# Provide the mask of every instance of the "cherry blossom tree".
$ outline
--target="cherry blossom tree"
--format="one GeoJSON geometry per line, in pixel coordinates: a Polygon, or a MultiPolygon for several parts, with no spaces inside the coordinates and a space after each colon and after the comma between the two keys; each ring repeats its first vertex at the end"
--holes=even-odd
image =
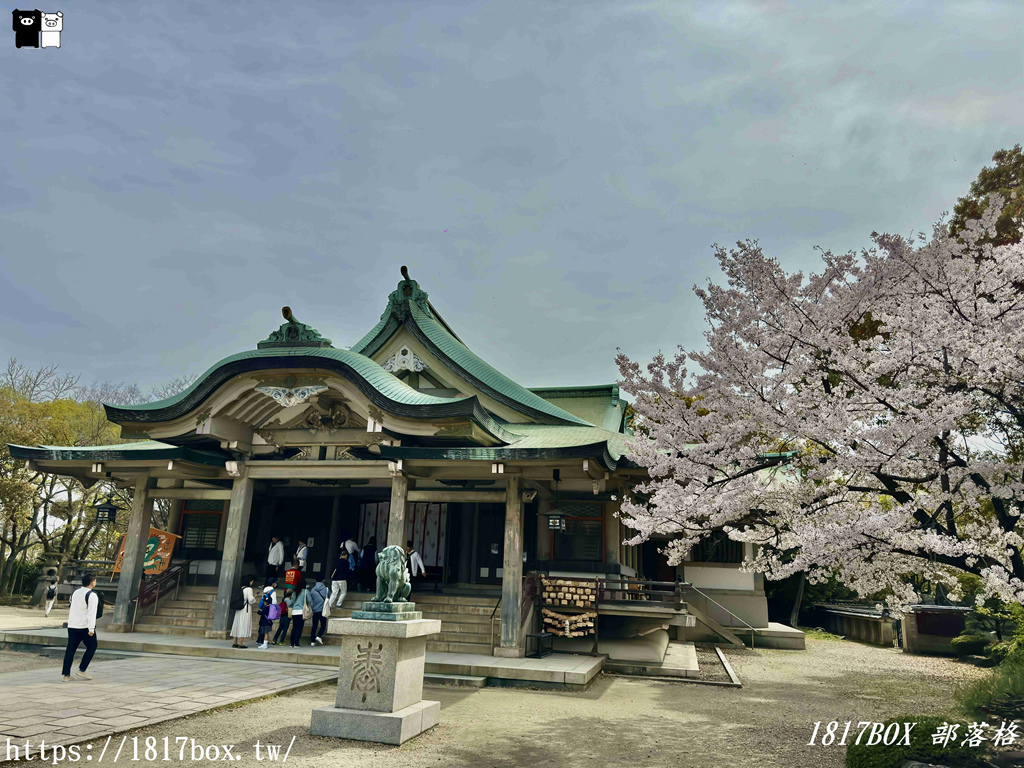
{"type": "Polygon", "coordinates": [[[650,480],[636,486],[622,503],[622,521],[635,531],[634,545],[658,533],[673,537],[665,550],[671,564],[681,562],[691,546],[715,530],[724,529],[732,539],[756,544],[756,556],[745,565],[777,580],[802,571],[813,584],[834,576],[863,596],[890,589],[890,604],[897,609],[919,597],[901,576],[913,572],[956,591],[956,571],[977,574],[984,582],[977,599],[993,597],[1024,604],[1024,563],[1019,523],[1024,504],[1024,298],[1013,286],[1024,280],[1024,244],[991,245],[1002,199],[994,196],[982,220],[969,221],[956,239],[938,223],[930,240],[919,234],[919,247],[901,237],[871,233],[877,248],[838,256],[824,251],[821,274],[788,274],[750,239],[728,252],[716,245],[716,254],[729,285],[693,289],[707,310],[707,350],[657,356],[645,370],[619,351],[620,387],[633,395],[638,429],[629,457],[648,469],[650,480]]]}

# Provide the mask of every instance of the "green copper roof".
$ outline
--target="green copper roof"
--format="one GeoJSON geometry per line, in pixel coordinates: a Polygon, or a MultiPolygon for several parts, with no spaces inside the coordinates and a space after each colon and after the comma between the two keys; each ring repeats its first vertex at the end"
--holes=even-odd
{"type": "Polygon", "coordinates": [[[588,421],[555,405],[513,381],[471,352],[435,313],[428,301],[426,292],[421,289],[416,281],[407,278],[398,284],[398,288],[390,294],[387,308],[376,326],[350,349],[368,356],[373,354],[405,323],[413,334],[437,355],[453,364],[453,372],[499,401],[520,412],[543,421],[554,419],[557,423],[591,425],[588,421]]]}
{"type": "Polygon", "coordinates": [[[186,399],[193,392],[198,389],[207,378],[218,369],[234,361],[262,358],[300,357],[309,358],[309,366],[314,366],[317,358],[341,361],[349,365],[382,394],[395,401],[410,405],[420,405],[448,403],[466,398],[444,398],[424,394],[410,387],[369,358],[355,352],[327,347],[275,347],[241,352],[223,359],[199,376],[191,386],[174,396],[163,400],[130,406],[132,410],[145,411],[155,411],[164,409],[186,399]]]}
{"type": "Polygon", "coordinates": [[[599,427],[616,432],[623,431],[625,411],[625,402],[619,398],[619,389],[617,384],[591,386],[530,388],[530,391],[542,397],[553,404],[599,427]]]}
{"type": "Polygon", "coordinates": [[[31,460],[74,461],[156,460],[176,460],[213,466],[223,466],[225,461],[231,456],[218,451],[171,445],[156,441],[140,441],[142,442],[95,446],[70,447],[45,445],[35,446],[7,445],[13,458],[31,460]]]}

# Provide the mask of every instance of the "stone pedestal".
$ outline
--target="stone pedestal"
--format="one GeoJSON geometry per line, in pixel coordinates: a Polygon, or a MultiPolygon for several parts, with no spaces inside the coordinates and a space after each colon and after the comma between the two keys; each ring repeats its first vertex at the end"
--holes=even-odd
{"type": "Polygon", "coordinates": [[[331,619],[331,631],[342,636],[337,695],[334,705],[317,708],[312,712],[311,734],[398,745],[439,723],[440,702],[421,701],[427,637],[441,632],[440,620],[424,620],[413,603],[366,603],[349,619],[331,619]]]}

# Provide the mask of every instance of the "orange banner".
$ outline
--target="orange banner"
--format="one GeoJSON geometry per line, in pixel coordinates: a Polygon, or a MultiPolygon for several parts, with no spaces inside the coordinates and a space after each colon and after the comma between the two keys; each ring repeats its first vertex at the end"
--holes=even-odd
{"type": "MultiPolygon", "coordinates": [[[[176,540],[181,537],[174,534],[154,528],[150,528],[148,541],[144,559],[144,573],[149,574],[159,574],[168,568],[176,540]]],[[[124,552],[125,537],[122,538],[113,573],[120,573],[124,552]]]]}

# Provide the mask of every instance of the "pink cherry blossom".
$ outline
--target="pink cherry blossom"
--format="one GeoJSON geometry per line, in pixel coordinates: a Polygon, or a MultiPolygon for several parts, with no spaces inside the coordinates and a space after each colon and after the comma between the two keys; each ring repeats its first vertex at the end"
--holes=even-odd
{"type": "Polygon", "coordinates": [[[901,577],[911,572],[954,587],[956,571],[975,573],[983,579],[981,596],[1024,602],[1024,563],[1019,522],[1024,506],[1024,299],[1024,244],[995,247],[977,242],[993,229],[1003,200],[995,196],[982,221],[970,223],[959,244],[937,223],[930,240],[919,235],[919,247],[901,237],[871,233],[877,247],[860,255],[823,253],[821,274],[788,274],[750,239],[729,252],[715,246],[727,284],[693,288],[706,309],[708,349],[657,356],[645,369],[619,352],[620,386],[635,397],[638,429],[629,457],[648,469],[650,480],[636,485],[622,505],[622,521],[635,532],[631,544],[661,533],[673,537],[664,550],[672,564],[683,560],[690,547],[714,529],[724,529],[732,539],[755,544],[755,558],[744,566],[776,580],[804,570],[813,583],[833,575],[863,595],[890,589],[894,609],[918,598],[901,577]],[[880,324],[874,334],[849,332],[869,317],[880,324]],[[794,451],[792,458],[764,456],[794,451]]]}

